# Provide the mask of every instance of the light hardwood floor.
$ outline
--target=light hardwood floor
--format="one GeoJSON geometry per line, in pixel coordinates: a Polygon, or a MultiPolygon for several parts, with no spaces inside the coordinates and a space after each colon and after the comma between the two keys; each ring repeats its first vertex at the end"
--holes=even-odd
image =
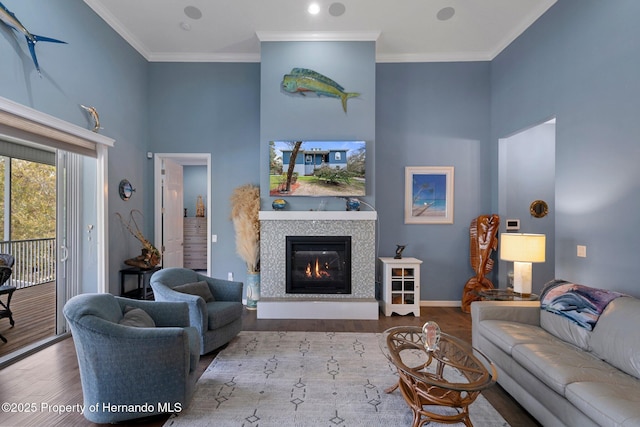
{"type": "MultiPolygon", "coordinates": [[[[83,402],[82,393],[76,355],[72,339],[66,339],[9,366],[0,371],[0,402],[27,403],[36,403],[37,411],[30,413],[8,413],[0,411],[0,426],[93,426],[80,413],[73,411],[60,414],[43,409],[41,405],[77,405],[83,402]]],[[[459,308],[441,308],[423,307],[419,318],[411,316],[396,316],[386,317],[381,314],[379,320],[365,321],[339,320],[271,320],[257,319],[255,311],[245,311],[243,322],[243,330],[261,330],[359,332],[381,332],[393,326],[408,325],[420,326],[428,320],[436,321],[446,333],[471,341],[471,325],[470,316],[461,312],[459,308]]],[[[505,392],[497,385],[482,393],[513,427],[540,426],[505,392]]],[[[168,417],[164,415],[119,426],[162,426],[168,417]]],[[[215,352],[202,357],[199,366],[201,374],[215,357],[215,352]]]]}

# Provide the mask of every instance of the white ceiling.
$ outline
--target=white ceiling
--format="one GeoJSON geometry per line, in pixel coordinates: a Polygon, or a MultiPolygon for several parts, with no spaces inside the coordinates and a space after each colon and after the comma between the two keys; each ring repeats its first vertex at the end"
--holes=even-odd
{"type": "Polygon", "coordinates": [[[260,41],[291,40],[375,40],[377,62],[478,61],[491,60],[554,4],[556,0],[98,0],[83,0],[148,61],[211,62],[260,62],[260,41]],[[308,14],[307,7],[312,2],[318,3],[321,11],[316,15],[308,14]],[[344,13],[334,16],[343,7],[344,13]]]}

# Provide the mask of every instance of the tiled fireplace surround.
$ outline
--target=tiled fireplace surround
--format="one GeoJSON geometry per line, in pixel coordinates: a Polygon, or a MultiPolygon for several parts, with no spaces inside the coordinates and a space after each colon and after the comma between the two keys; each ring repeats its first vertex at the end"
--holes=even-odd
{"type": "Polygon", "coordinates": [[[257,317],[265,319],[364,319],[373,320],[378,319],[378,303],[375,298],[375,232],[376,212],[370,211],[261,211],[259,216],[261,229],[261,296],[258,305],[257,317]],[[352,294],[323,294],[315,295],[286,293],[286,236],[352,236],[352,294]]]}

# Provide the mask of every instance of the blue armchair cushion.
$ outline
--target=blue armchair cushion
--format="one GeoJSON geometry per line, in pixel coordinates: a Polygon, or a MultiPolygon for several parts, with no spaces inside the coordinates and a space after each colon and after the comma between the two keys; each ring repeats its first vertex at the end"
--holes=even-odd
{"type": "Polygon", "coordinates": [[[213,302],[207,303],[208,325],[209,330],[214,330],[222,327],[234,321],[242,316],[243,306],[241,302],[225,301],[215,301],[213,302]]]}
{"type": "Polygon", "coordinates": [[[180,285],[173,287],[173,290],[180,292],[198,296],[202,297],[206,303],[210,302],[215,301],[215,299],[209,288],[209,285],[204,281],[197,281],[199,282],[188,283],[180,285]]]}
{"type": "Polygon", "coordinates": [[[123,314],[123,318],[118,322],[120,325],[136,327],[142,327],[151,328],[156,326],[155,323],[149,314],[140,308],[135,308],[130,306],[126,306],[123,314]]]}

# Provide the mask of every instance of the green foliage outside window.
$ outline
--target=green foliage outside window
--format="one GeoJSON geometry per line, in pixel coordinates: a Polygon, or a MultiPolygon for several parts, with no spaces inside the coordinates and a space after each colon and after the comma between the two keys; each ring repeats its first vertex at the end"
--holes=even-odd
{"type": "Polygon", "coordinates": [[[55,166],[17,159],[10,159],[6,157],[0,157],[0,239],[4,241],[9,240],[22,240],[46,238],[55,238],[56,232],[56,170],[55,166]],[[10,211],[11,225],[11,236],[5,236],[3,227],[5,216],[9,214],[5,208],[5,173],[9,159],[11,163],[11,207],[10,211]]]}

